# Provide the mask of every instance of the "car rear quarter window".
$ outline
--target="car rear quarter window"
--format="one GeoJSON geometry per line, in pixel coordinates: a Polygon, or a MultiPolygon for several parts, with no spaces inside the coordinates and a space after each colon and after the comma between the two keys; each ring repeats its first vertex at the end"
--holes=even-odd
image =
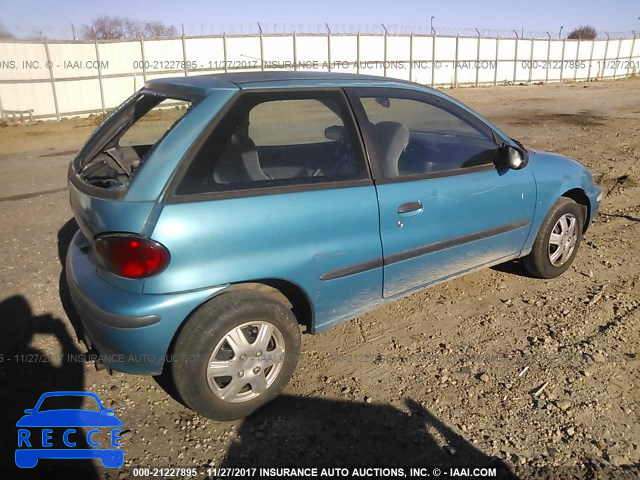
{"type": "Polygon", "coordinates": [[[451,172],[492,163],[498,148],[489,129],[446,100],[426,98],[422,99],[398,97],[379,95],[381,96],[361,96],[360,100],[367,118],[364,126],[369,132],[368,137],[375,151],[380,168],[385,178],[393,178],[434,173],[451,172]]]}
{"type": "Polygon", "coordinates": [[[329,182],[344,182],[369,178],[349,108],[341,92],[308,92],[270,93],[246,93],[237,102],[194,157],[176,191],[177,195],[253,190],[262,188],[325,184],[329,182]]]}

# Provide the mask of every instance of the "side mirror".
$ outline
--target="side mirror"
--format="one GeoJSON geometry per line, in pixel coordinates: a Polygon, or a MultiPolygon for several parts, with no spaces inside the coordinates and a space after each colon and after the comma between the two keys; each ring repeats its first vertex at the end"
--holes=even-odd
{"type": "Polygon", "coordinates": [[[503,144],[498,149],[494,163],[497,168],[510,168],[516,170],[524,168],[528,162],[528,156],[526,152],[513,146],[507,144],[503,144]]]}
{"type": "Polygon", "coordinates": [[[32,409],[25,409],[24,412],[26,414],[32,414],[34,410],[32,409]]]}

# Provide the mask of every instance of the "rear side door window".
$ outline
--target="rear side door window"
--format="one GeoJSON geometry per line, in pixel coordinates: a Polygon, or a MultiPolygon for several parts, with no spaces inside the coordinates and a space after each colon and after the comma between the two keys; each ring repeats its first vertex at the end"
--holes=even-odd
{"type": "Polygon", "coordinates": [[[331,183],[348,185],[353,181],[368,180],[368,172],[351,112],[342,91],[321,91],[315,92],[299,91],[295,92],[247,92],[240,97],[193,158],[176,190],[176,195],[183,195],[250,190],[278,187],[290,187],[331,183]]]}

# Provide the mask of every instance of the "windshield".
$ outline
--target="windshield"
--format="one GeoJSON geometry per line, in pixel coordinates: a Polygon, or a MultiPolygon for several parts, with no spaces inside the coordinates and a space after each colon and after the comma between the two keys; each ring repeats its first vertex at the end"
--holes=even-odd
{"type": "Polygon", "coordinates": [[[122,190],[126,188],[135,174],[142,166],[153,149],[163,138],[183,117],[192,104],[190,100],[169,97],[152,91],[142,90],[128,100],[115,110],[95,132],[81,151],[73,164],[74,170],[85,182],[93,186],[110,190],[122,190]]]}

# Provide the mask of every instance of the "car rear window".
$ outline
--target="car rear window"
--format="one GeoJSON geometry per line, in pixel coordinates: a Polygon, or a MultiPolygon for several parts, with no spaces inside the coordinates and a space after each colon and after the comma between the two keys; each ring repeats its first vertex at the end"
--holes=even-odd
{"type": "Polygon", "coordinates": [[[181,119],[186,111],[190,107],[190,102],[169,98],[165,98],[158,103],[150,110],[131,125],[119,139],[119,146],[124,147],[138,146],[142,145],[151,146],[155,145],[172,127],[177,121],[181,119]]]}
{"type": "Polygon", "coordinates": [[[110,190],[125,190],[136,173],[142,166],[154,148],[175,125],[183,118],[193,102],[189,100],[168,97],[159,93],[143,90],[129,99],[114,111],[96,131],[89,140],[74,162],[74,169],[83,181],[94,187],[110,190]]]}

